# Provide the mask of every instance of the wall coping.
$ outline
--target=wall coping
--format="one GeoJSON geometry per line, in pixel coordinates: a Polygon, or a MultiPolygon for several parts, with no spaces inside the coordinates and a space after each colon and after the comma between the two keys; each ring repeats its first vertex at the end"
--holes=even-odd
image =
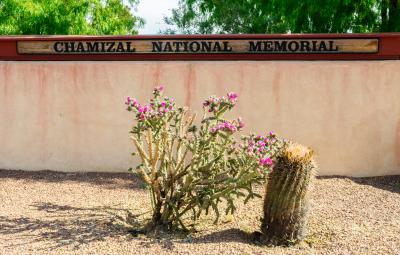
{"type": "Polygon", "coordinates": [[[0,36],[0,60],[5,61],[197,61],[206,60],[210,61],[253,60],[258,61],[281,60],[400,60],[400,33],[382,33],[376,34],[370,33],[368,34],[275,34],[205,35],[148,35],[126,36],[11,36],[0,36]],[[105,43],[110,45],[110,52],[106,51],[105,43]]]}

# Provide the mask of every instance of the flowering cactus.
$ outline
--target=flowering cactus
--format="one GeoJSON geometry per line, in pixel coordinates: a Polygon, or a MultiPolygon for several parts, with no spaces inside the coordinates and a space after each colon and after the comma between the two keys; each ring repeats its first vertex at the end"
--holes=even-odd
{"type": "Polygon", "coordinates": [[[154,89],[152,98],[148,104],[142,105],[136,99],[128,97],[126,103],[128,111],[133,112],[136,121],[131,131],[131,137],[142,163],[134,169],[143,179],[150,189],[153,211],[152,226],[164,226],[170,229],[178,227],[188,230],[188,222],[195,223],[197,218],[203,213],[207,214],[211,208],[215,213],[217,221],[220,214],[218,205],[223,199],[227,201],[227,208],[224,213],[233,213],[235,209],[234,199],[238,197],[244,196],[246,201],[258,195],[252,191],[252,186],[256,183],[261,183],[272,166],[274,157],[281,143],[275,134],[271,133],[265,137],[252,135],[243,137],[241,143],[236,141],[237,134],[245,127],[242,118],[231,120],[224,119],[224,114],[235,106],[239,96],[232,92],[222,97],[211,96],[203,104],[204,113],[199,125],[195,124],[196,115],[185,108],[176,106],[174,99],[163,96],[164,87],[160,86],[154,89]]]}

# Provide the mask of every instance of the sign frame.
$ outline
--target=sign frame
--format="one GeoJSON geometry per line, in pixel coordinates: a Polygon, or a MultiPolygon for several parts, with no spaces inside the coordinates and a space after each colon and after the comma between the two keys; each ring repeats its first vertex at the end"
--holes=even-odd
{"type": "MultiPolygon", "coordinates": [[[[400,33],[383,33],[381,34],[307,34],[261,35],[257,34],[245,35],[152,35],[126,36],[0,36],[0,60],[7,61],[117,61],[232,61],[239,60],[258,61],[281,60],[292,60],[296,61],[303,60],[389,60],[400,59],[400,33]],[[307,52],[303,51],[273,52],[264,51],[247,52],[243,51],[235,52],[224,51],[212,52],[143,52],[137,51],[133,53],[126,54],[122,54],[115,52],[104,54],[96,52],[70,52],[67,54],[55,54],[51,52],[38,52],[34,54],[21,51],[19,45],[28,44],[34,45],[37,44],[63,42],[88,42],[92,43],[104,41],[115,42],[121,41],[140,42],[165,42],[169,41],[192,42],[206,41],[221,42],[227,41],[232,42],[246,41],[261,42],[277,41],[298,42],[299,47],[303,47],[300,42],[308,41],[311,42],[317,40],[323,40],[327,42],[334,41],[372,41],[376,42],[376,46],[373,50],[365,51],[311,51],[307,52]]],[[[269,46],[261,45],[262,49],[270,49],[269,46]]],[[[292,47],[296,48],[296,42],[292,47]]]]}

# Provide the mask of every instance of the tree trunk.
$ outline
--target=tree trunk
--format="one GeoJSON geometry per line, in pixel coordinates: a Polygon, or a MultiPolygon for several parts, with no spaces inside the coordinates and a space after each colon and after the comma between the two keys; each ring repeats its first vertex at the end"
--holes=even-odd
{"type": "Polygon", "coordinates": [[[387,1],[389,0],[382,0],[381,5],[381,26],[380,31],[383,32],[387,31],[388,27],[388,3],[387,1]]]}
{"type": "Polygon", "coordinates": [[[398,0],[392,0],[390,1],[389,10],[389,17],[388,21],[387,30],[386,32],[396,32],[400,31],[400,10],[398,2],[398,0]]]}

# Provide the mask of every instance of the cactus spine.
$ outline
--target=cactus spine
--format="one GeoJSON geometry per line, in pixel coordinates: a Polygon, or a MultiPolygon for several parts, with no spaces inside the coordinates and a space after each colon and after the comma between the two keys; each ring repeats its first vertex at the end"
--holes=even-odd
{"type": "Polygon", "coordinates": [[[268,240],[280,244],[286,244],[295,243],[302,240],[305,235],[305,229],[309,204],[309,186],[315,174],[315,163],[313,159],[313,151],[301,145],[292,143],[286,143],[276,160],[276,164],[268,179],[264,203],[264,217],[262,221],[261,231],[268,240]]]}

